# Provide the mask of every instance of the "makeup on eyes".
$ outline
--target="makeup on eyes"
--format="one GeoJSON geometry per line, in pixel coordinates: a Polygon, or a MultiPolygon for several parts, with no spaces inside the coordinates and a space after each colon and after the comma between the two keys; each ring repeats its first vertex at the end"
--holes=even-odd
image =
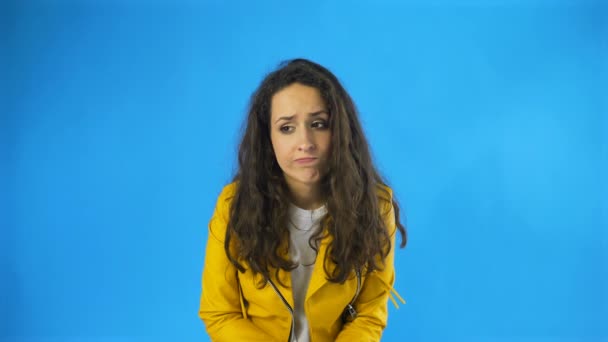
{"type": "MultiPolygon", "coordinates": [[[[311,123],[312,128],[315,129],[319,130],[323,130],[328,128],[328,122],[325,120],[316,120],[311,123]],[[321,127],[317,126],[313,126],[316,125],[321,125],[321,127]]],[[[294,128],[294,126],[289,125],[285,125],[278,128],[283,133],[290,133],[294,131],[292,130],[285,130],[285,128],[294,128]]]]}

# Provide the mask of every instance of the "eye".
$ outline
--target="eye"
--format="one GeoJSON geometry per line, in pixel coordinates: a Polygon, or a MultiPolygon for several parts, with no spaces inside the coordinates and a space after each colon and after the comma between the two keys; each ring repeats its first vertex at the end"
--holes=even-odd
{"type": "Polygon", "coordinates": [[[327,122],[323,120],[319,120],[312,123],[312,125],[313,128],[318,128],[322,129],[327,128],[327,122]]]}
{"type": "Polygon", "coordinates": [[[290,133],[292,132],[294,127],[293,126],[289,126],[285,125],[286,126],[282,126],[279,128],[282,133],[290,133]]]}

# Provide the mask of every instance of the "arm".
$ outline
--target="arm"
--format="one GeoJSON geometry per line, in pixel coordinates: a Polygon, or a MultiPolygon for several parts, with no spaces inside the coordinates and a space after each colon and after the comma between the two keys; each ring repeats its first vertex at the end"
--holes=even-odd
{"type": "Polygon", "coordinates": [[[219,198],[214,213],[209,224],[209,234],[206,248],[204,269],[202,279],[202,294],[200,299],[199,316],[205,323],[207,331],[212,341],[224,342],[245,341],[269,341],[273,338],[261,330],[249,320],[243,317],[241,307],[239,287],[237,275],[238,270],[230,262],[225,253],[224,246],[224,239],[227,225],[228,207],[226,196],[227,189],[225,187],[219,198]]]}
{"type": "Polygon", "coordinates": [[[392,203],[385,218],[386,225],[389,230],[391,239],[391,249],[385,260],[385,268],[381,271],[376,271],[368,275],[365,280],[358,298],[355,302],[355,307],[357,311],[357,317],[351,322],[346,323],[337,338],[335,342],[370,341],[380,341],[383,330],[386,326],[388,315],[388,302],[390,291],[393,285],[395,276],[394,267],[394,255],[396,247],[396,235],[395,215],[392,203]]]}

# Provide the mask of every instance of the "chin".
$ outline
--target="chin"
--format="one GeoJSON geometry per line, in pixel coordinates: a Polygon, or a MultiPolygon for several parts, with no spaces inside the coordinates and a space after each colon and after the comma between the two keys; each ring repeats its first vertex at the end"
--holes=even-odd
{"type": "Polygon", "coordinates": [[[320,181],[321,180],[316,178],[314,179],[293,179],[299,183],[305,184],[308,185],[315,185],[319,183],[320,181]]]}
{"type": "Polygon", "coordinates": [[[314,186],[320,184],[320,177],[308,178],[300,177],[296,177],[288,175],[286,175],[286,181],[289,183],[297,183],[303,185],[310,186],[314,186]]]}

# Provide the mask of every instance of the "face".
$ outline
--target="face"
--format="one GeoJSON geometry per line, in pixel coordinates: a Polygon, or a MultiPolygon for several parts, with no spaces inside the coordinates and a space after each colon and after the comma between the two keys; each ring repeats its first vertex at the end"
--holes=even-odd
{"type": "Polygon", "coordinates": [[[271,140],[275,155],[287,183],[292,189],[304,186],[318,186],[327,164],[328,154],[330,144],[329,115],[326,105],[319,92],[316,88],[295,83],[274,94],[271,100],[271,120],[270,124],[271,140]]]}

